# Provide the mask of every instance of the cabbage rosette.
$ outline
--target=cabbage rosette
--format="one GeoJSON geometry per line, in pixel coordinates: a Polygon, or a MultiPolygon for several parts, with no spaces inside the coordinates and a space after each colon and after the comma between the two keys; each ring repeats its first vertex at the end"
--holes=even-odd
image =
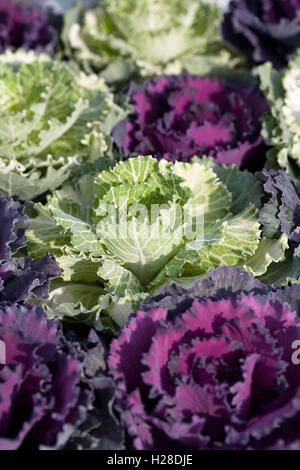
{"type": "Polygon", "coordinates": [[[127,80],[133,75],[151,76],[163,73],[179,73],[184,70],[198,74],[205,74],[213,67],[220,67],[227,66],[229,61],[233,66],[242,61],[238,57],[234,58],[227,48],[221,42],[221,26],[222,10],[215,4],[192,0],[181,1],[157,0],[104,0],[96,2],[92,8],[85,8],[80,4],[70,11],[66,17],[63,35],[67,53],[81,63],[86,71],[92,71],[101,72],[109,82],[118,84],[127,80]]]}
{"type": "Polygon", "coordinates": [[[299,303],[300,285],[272,292],[265,286],[239,268],[222,267],[213,272],[208,279],[197,282],[187,290],[175,285],[165,289],[147,305],[142,307],[130,320],[129,325],[122,329],[118,338],[112,342],[108,361],[111,374],[117,384],[118,395],[117,408],[128,433],[128,446],[140,450],[294,450],[299,449],[300,395],[299,343],[300,333],[300,322],[293,308],[288,302],[296,295],[299,303]]]}
{"type": "Polygon", "coordinates": [[[134,111],[126,119],[118,124],[113,132],[114,140],[121,153],[132,156],[137,154],[150,155],[172,161],[189,161],[192,157],[205,155],[213,157],[215,163],[228,165],[233,164],[242,169],[257,170],[263,167],[266,156],[266,147],[261,136],[261,123],[263,114],[268,108],[266,101],[256,84],[240,81],[233,77],[229,79],[204,77],[183,74],[175,76],[160,76],[139,86],[135,84],[131,85],[127,93],[134,111]]]}
{"type": "Polygon", "coordinates": [[[20,51],[14,54],[10,52],[0,57],[0,187],[2,194],[13,195],[23,200],[30,200],[47,191],[52,191],[63,183],[78,166],[86,162],[91,163],[110,153],[111,143],[110,134],[111,130],[118,120],[126,116],[126,112],[113,102],[113,97],[102,79],[98,79],[95,75],[88,76],[62,62],[54,61],[44,55],[40,57],[33,54],[20,51]]]}
{"type": "Polygon", "coordinates": [[[159,291],[161,287],[174,281],[190,286],[196,278],[206,276],[212,270],[222,265],[239,266],[258,276],[263,275],[271,264],[284,259],[287,242],[287,234],[268,239],[262,233],[258,212],[263,194],[262,185],[247,171],[242,172],[233,166],[217,166],[208,158],[197,159],[190,163],[159,161],[151,157],[138,157],[129,159],[101,172],[97,176],[85,175],[54,194],[45,207],[39,204],[35,206],[36,216],[32,221],[29,248],[31,255],[38,258],[48,251],[54,254],[62,270],[62,280],[52,284],[50,298],[45,307],[49,314],[73,321],[85,321],[100,329],[107,325],[108,319],[107,314],[119,325],[125,324],[129,314],[152,294],[159,291]]]}

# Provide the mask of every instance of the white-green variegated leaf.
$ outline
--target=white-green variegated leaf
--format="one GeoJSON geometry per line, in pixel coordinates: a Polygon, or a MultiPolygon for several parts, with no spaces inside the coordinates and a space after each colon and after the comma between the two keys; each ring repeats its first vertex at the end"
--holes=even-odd
{"type": "MultiPolygon", "coordinates": [[[[257,249],[259,244],[260,233],[259,224],[257,217],[257,210],[250,204],[242,213],[220,224],[219,229],[214,239],[209,239],[200,249],[194,250],[182,250],[174,257],[157,277],[152,284],[156,291],[166,283],[177,282],[181,277],[183,283],[185,278],[195,280],[216,268],[223,265],[232,266],[242,266],[244,261],[249,257],[253,256],[257,249]]],[[[194,246],[190,244],[186,246],[194,246]]],[[[196,244],[194,248],[198,248],[196,244]]]]}
{"type": "Polygon", "coordinates": [[[55,317],[61,320],[72,322],[84,322],[99,329],[99,330],[103,328],[100,318],[100,315],[103,309],[102,306],[103,289],[98,284],[87,284],[81,283],[56,281],[53,285],[48,298],[42,304],[48,316],[51,318],[55,317]]]}
{"type": "Polygon", "coordinates": [[[71,233],[65,232],[62,228],[58,226],[54,218],[48,208],[39,203],[35,205],[36,216],[31,219],[31,230],[27,232],[28,241],[27,246],[30,256],[34,258],[42,258],[49,252],[58,257],[62,255],[63,253],[64,246],[70,244],[70,239],[71,233]]]}
{"type": "Polygon", "coordinates": [[[261,83],[261,87],[269,102],[270,110],[265,115],[264,119],[263,136],[267,143],[273,147],[269,153],[269,165],[274,165],[274,161],[294,176],[299,177],[300,161],[300,139],[299,135],[300,123],[299,107],[300,101],[300,51],[298,50],[290,61],[287,68],[283,71],[277,72],[269,62],[257,68],[261,83]]]}
{"type": "Polygon", "coordinates": [[[232,203],[231,210],[233,214],[239,214],[248,204],[252,203],[256,207],[260,209],[263,195],[263,185],[256,179],[254,175],[246,170],[240,171],[235,165],[227,166],[223,165],[215,167],[215,172],[232,195],[232,203]]]}
{"type": "Polygon", "coordinates": [[[146,217],[142,222],[134,217],[130,220],[124,220],[124,229],[122,222],[114,227],[111,223],[100,223],[97,232],[107,253],[131,271],[140,281],[144,285],[148,284],[169,260],[178,249],[183,242],[183,228],[181,218],[179,213],[180,220],[178,220],[178,215],[175,207],[171,207],[162,211],[161,216],[152,225],[146,217]]]}
{"type": "Polygon", "coordinates": [[[63,228],[67,232],[71,232],[72,236],[71,237],[73,246],[80,252],[90,254],[95,257],[101,256],[103,249],[99,240],[96,234],[95,228],[93,224],[94,216],[93,210],[83,208],[77,204],[67,201],[58,200],[54,198],[50,202],[49,207],[57,224],[63,228]]]}
{"type": "Polygon", "coordinates": [[[20,199],[26,201],[30,201],[39,195],[48,191],[53,191],[65,182],[70,175],[73,164],[70,160],[58,170],[50,166],[48,166],[42,177],[41,172],[37,171],[31,172],[29,176],[22,170],[21,174],[17,174],[18,168],[18,164],[16,160],[10,162],[14,164],[14,168],[11,172],[5,160],[0,158],[0,188],[1,194],[11,197],[16,196],[20,199]]]}
{"type": "Polygon", "coordinates": [[[219,220],[223,219],[227,216],[232,203],[232,195],[224,185],[220,181],[214,172],[213,169],[207,168],[199,163],[195,163],[191,165],[187,163],[176,162],[173,168],[173,173],[179,176],[183,179],[182,185],[187,186],[192,192],[192,196],[188,201],[187,205],[189,206],[191,215],[196,215],[198,209],[199,215],[203,213],[204,223],[204,229],[207,230],[219,220]]]}
{"type": "Polygon", "coordinates": [[[221,242],[211,246],[206,247],[203,254],[201,264],[202,272],[206,272],[223,265],[232,266],[240,266],[244,260],[251,256],[253,256],[257,249],[259,244],[260,234],[261,234],[257,211],[251,203],[244,211],[229,220],[224,222],[224,238],[221,242]]]}
{"type": "Polygon", "coordinates": [[[104,280],[108,282],[108,286],[105,292],[112,293],[117,297],[131,297],[137,293],[142,293],[143,291],[142,286],[136,277],[128,270],[124,268],[115,262],[106,258],[98,270],[98,276],[104,280]]]}
{"type": "Polygon", "coordinates": [[[269,285],[273,284],[282,286],[290,283],[294,283],[300,281],[300,263],[299,258],[292,254],[290,252],[283,261],[278,262],[274,262],[269,266],[267,270],[259,279],[261,281],[269,285]]]}
{"type": "Polygon", "coordinates": [[[284,260],[285,256],[285,253],[288,248],[288,239],[287,235],[283,233],[278,240],[276,239],[269,239],[264,237],[260,240],[258,248],[252,257],[247,260],[246,264],[242,267],[250,273],[256,276],[261,276],[266,273],[269,266],[273,263],[278,263],[284,260]]]}
{"type": "Polygon", "coordinates": [[[82,253],[75,252],[65,247],[63,255],[58,258],[58,262],[61,269],[63,281],[69,281],[78,282],[83,281],[87,283],[95,283],[99,281],[98,269],[102,266],[102,260],[94,258],[90,255],[86,255],[82,253]]]}
{"type": "MultiPolygon", "coordinates": [[[[142,292],[144,293],[137,293],[131,296],[122,297],[118,297],[114,295],[107,294],[109,295],[103,297],[102,302],[104,312],[109,315],[118,326],[121,327],[126,324],[130,315],[137,311],[140,305],[146,302],[149,297],[148,293],[142,292]]],[[[106,316],[102,319],[103,323],[106,319],[106,316]]]]}

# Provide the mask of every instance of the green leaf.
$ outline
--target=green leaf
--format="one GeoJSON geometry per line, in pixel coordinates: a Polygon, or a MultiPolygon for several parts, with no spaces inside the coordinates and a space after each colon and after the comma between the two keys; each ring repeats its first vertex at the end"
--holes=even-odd
{"type": "Polygon", "coordinates": [[[100,257],[103,253],[103,249],[99,240],[97,237],[93,223],[94,214],[92,209],[85,209],[77,204],[66,201],[60,201],[54,197],[49,203],[49,207],[58,225],[62,227],[66,232],[70,231],[72,234],[72,245],[80,252],[90,254],[95,257],[100,257]]]}
{"type": "Polygon", "coordinates": [[[99,281],[98,271],[100,266],[102,265],[102,260],[85,255],[82,253],[74,252],[66,247],[63,255],[58,258],[58,262],[60,267],[62,271],[62,277],[64,281],[82,282],[89,283],[94,283],[99,281]]]}
{"type": "Polygon", "coordinates": [[[235,166],[223,166],[215,166],[215,172],[230,192],[232,196],[232,203],[231,210],[233,214],[237,214],[242,211],[251,203],[257,208],[261,208],[262,199],[264,194],[262,184],[256,179],[254,175],[248,172],[247,170],[241,171],[235,166]]]}
{"type": "Polygon", "coordinates": [[[104,328],[104,324],[100,318],[101,313],[103,310],[102,302],[103,294],[103,290],[99,285],[56,281],[52,286],[48,300],[43,301],[42,305],[49,318],[57,318],[64,321],[74,323],[85,323],[92,326],[100,331],[104,328]]]}
{"type": "Polygon", "coordinates": [[[49,251],[55,256],[59,256],[63,254],[63,249],[65,245],[69,245],[71,233],[65,232],[57,225],[55,220],[52,216],[47,207],[40,204],[35,204],[34,208],[36,212],[36,216],[31,219],[31,230],[27,232],[28,242],[28,252],[31,257],[42,259],[49,251]]]}
{"type": "Polygon", "coordinates": [[[297,257],[291,254],[289,254],[286,259],[277,263],[272,263],[268,268],[267,272],[262,275],[259,280],[268,285],[272,285],[271,284],[283,286],[288,284],[298,282],[300,278],[300,263],[297,257]]]}
{"type": "Polygon", "coordinates": [[[288,247],[288,239],[287,235],[283,233],[280,237],[279,240],[275,239],[269,239],[264,237],[261,239],[257,250],[253,256],[247,260],[246,264],[242,267],[246,270],[251,274],[256,276],[260,276],[264,274],[272,263],[278,263],[285,259],[285,253],[288,247]]]}
{"type": "Polygon", "coordinates": [[[257,211],[251,203],[249,206],[241,213],[224,222],[224,238],[221,242],[204,249],[201,262],[201,269],[203,273],[211,270],[223,265],[232,266],[242,266],[247,258],[254,255],[259,245],[260,231],[260,226],[257,215],[257,211]]]}
{"type": "Polygon", "coordinates": [[[108,282],[108,288],[106,288],[106,292],[111,293],[118,297],[132,296],[138,293],[143,291],[142,287],[140,283],[136,277],[129,271],[125,269],[121,266],[111,260],[106,259],[102,265],[98,270],[98,275],[103,279],[108,282]]]}

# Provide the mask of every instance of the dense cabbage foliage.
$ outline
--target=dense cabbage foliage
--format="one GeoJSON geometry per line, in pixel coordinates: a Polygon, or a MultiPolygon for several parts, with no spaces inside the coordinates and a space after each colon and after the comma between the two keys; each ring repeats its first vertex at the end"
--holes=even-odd
{"type": "Polygon", "coordinates": [[[300,4],[299,0],[233,0],[230,4],[229,11],[225,13],[224,20],[222,25],[223,37],[227,44],[245,54],[251,62],[258,63],[263,63],[269,61],[278,69],[285,67],[291,55],[300,45],[300,4]]]}
{"type": "MultiPolygon", "coordinates": [[[[223,12],[213,3],[191,0],[175,0],[171,2],[167,0],[103,0],[95,3],[95,6],[89,9],[79,5],[69,12],[65,23],[64,38],[67,51],[83,64],[85,70],[102,71],[107,79],[112,82],[122,82],[135,73],[150,76],[160,73],[178,73],[184,70],[194,73],[205,73],[213,67],[227,65],[232,56],[221,42],[220,25],[223,12]]],[[[240,61],[237,59],[232,59],[232,65],[240,61]]]]}
{"type": "MultiPolygon", "coordinates": [[[[300,384],[300,371],[298,363],[293,360],[293,342],[299,339],[300,331],[299,319],[282,300],[287,301],[290,293],[281,291],[271,293],[268,302],[267,288],[238,268],[223,267],[213,272],[209,279],[197,282],[192,288],[185,290],[175,285],[165,290],[134,315],[111,346],[109,361],[110,372],[117,383],[118,397],[117,406],[123,423],[133,441],[134,448],[145,450],[240,450],[261,449],[276,450],[299,449],[299,434],[300,412],[299,404],[300,384]]],[[[293,289],[299,299],[300,288],[298,284],[293,289]]]]}
{"type": "Polygon", "coordinates": [[[126,116],[126,112],[113,102],[113,97],[103,80],[93,75],[89,76],[72,69],[68,64],[52,60],[44,55],[40,57],[30,54],[19,53],[9,54],[0,57],[0,189],[3,194],[14,195],[23,200],[29,200],[47,191],[52,191],[63,183],[74,169],[84,162],[93,162],[110,150],[111,142],[109,135],[117,121],[126,116]]]}
{"type": "Polygon", "coordinates": [[[265,273],[270,263],[282,260],[287,246],[287,234],[269,240],[262,235],[257,210],[261,207],[262,187],[249,172],[240,172],[236,167],[215,166],[210,158],[197,159],[190,163],[158,161],[150,157],[137,157],[118,164],[111,169],[100,172],[97,176],[85,175],[76,182],[55,193],[46,206],[36,205],[37,217],[33,218],[29,249],[33,257],[43,256],[47,250],[54,254],[61,268],[64,282],[55,284],[46,307],[49,312],[60,317],[91,322],[98,328],[102,328],[100,312],[108,313],[120,326],[125,323],[129,314],[152,293],[159,291],[162,286],[176,281],[187,285],[220,265],[240,266],[259,276],[265,273]]]}
{"type": "Polygon", "coordinates": [[[270,111],[266,113],[264,127],[263,135],[266,141],[272,148],[269,153],[270,162],[269,166],[273,167],[277,164],[291,174],[299,177],[300,157],[300,136],[299,132],[300,126],[299,112],[300,90],[300,51],[298,51],[289,63],[289,66],[282,72],[276,72],[268,62],[257,69],[261,80],[261,88],[265,93],[270,105],[270,111]]]}
{"type": "MultiPolygon", "coordinates": [[[[0,450],[128,450],[173,451],[176,455],[161,456],[160,463],[189,465],[191,450],[300,450],[300,21],[300,0],[0,0],[0,450]]],[[[105,464],[143,465],[142,457],[128,457],[111,453],[105,464]]]]}
{"type": "Polygon", "coordinates": [[[117,145],[122,153],[133,155],[138,154],[146,155],[150,154],[158,158],[164,158],[170,161],[188,161],[195,156],[210,155],[217,164],[234,164],[240,168],[254,170],[261,169],[265,161],[266,148],[261,137],[261,121],[263,113],[267,110],[267,104],[261,93],[255,85],[231,79],[202,78],[191,75],[183,74],[176,76],[162,76],[146,82],[141,86],[132,84],[128,92],[134,112],[124,121],[118,124],[113,132],[114,138],[117,145]]]}
{"type": "Polygon", "coordinates": [[[111,412],[111,405],[115,392],[112,380],[105,376],[104,352],[95,334],[91,333],[82,346],[76,341],[67,341],[62,334],[59,323],[55,320],[49,321],[42,309],[35,307],[24,307],[13,305],[0,307],[0,337],[5,345],[5,364],[0,366],[0,450],[15,450],[62,449],[68,442],[68,448],[80,448],[84,444],[85,448],[121,448],[122,431],[111,412]],[[93,410],[94,405],[97,409],[93,410]]]}

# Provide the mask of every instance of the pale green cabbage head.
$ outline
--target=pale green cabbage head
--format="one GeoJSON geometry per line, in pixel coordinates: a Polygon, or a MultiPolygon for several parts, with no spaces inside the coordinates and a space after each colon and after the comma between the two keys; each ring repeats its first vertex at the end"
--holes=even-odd
{"type": "Polygon", "coordinates": [[[116,123],[126,115],[126,107],[123,109],[114,102],[113,97],[102,79],[93,74],[89,76],[61,62],[54,61],[45,55],[38,56],[31,52],[27,53],[19,51],[15,53],[10,52],[0,57],[0,189],[2,193],[25,200],[29,200],[47,191],[52,191],[61,185],[78,166],[85,162],[93,162],[110,152],[111,144],[110,132],[116,123]]]}
{"type": "Polygon", "coordinates": [[[86,174],[74,183],[56,192],[45,207],[39,204],[35,206],[37,213],[33,221],[28,244],[31,257],[41,257],[48,251],[54,254],[62,270],[62,280],[52,285],[49,301],[44,306],[50,315],[56,315],[60,318],[87,322],[100,329],[111,318],[119,325],[125,324],[129,314],[137,309],[149,296],[159,292],[163,286],[175,282],[189,287],[196,279],[207,276],[210,271],[222,265],[242,267],[252,274],[260,276],[266,272],[269,265],[283,260],[287,244],[287,238],[285,234],[278,240],[265,238],[261,231],[258,215],[263,193],[262,187],[248,171],[241,172],[234,166],[215,166],[211,159],[204,158],[188,163],[178,162],[174,164],[148,157],[138,157],[129,159],[103,171],[95,176],[86,174]]]}
{"type": "Polygon", "coordinates": [[[93,8],[87,9],[80,4],[67,14],[63,36],[68,50],[89,70],[103,71],[105,77],[111,82],[124,80],[137,70],[144,76],[166,73],[179,73],[185,70],[191,73],[206,73],[215,65],[227,65],[231,55],[221,43],[220,25],[222,20],[222,11],[217,5],[196,0],[103,0],[96,3],[93,8]]]}

